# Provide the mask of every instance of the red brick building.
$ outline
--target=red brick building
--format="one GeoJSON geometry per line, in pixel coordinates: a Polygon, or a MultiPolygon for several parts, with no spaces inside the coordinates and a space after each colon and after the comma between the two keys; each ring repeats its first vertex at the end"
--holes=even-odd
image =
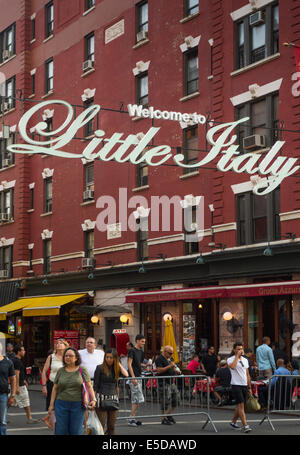
{"type": "MultiPolygon", "coordinates": [[[[18,125],[24,112],[44,101],[65,100],[74,107],[74,119],[92,105],[101,105],[99,113],[81,128],[63,150],[80,155],[101,129],[105,138],[124,139],[135,134],[136,147],[151,128],[159,128],[144,150],[168,144],[173,156],[183,154],[186,166],[203,160],[213,148],[206,137],[208,131],[217,125],[248,117],[235,131],[240,153],[260,154],[260,164],[277,141],[285,141],[277,155],[298,159],[299,98],[293,48],[283,46],[284,42],[300,44],[299,5],[293,0],[284,3],[266,0],[201,1],[177,0],[171,3],[161,0],[111,2],[107,0],[3,1],[0,26],[2,97],[0,268],[4,287],[18,290],[24,304],[23,309],[13,305],[2,313],[3,324],[22,322],[21,337],[30,348],[32,357],[43,357],[51,345],[55,329],[80,329],[81,343],[89,332],[109,345],[112,329],[121,328],[120,313],[129,314],[129,324],[124,326],[132,338],[141,330],[147,337],[146,355],[157,353],[162,343],[164,312],[171,312],[181,359],[185,362],[194,350],[203,350],[212,343],[221,354],[229,353],[233,340],[240,339],[254,350],[266,334],[291,353],[292,335],[297,339],[300,306],[299,295],[300,180],[297,172],[283,180],[279,187],[264,196],[254,195],[253,188],[258,180],[243,172],[220,172],[216,166],[223,154],[197,168],[182,168],[171,159],[160,165],[122,163],[108,159],[63,158],[46,154],[12,154],[5,148],[11,143],[23,143],[18,125]],[[184,217],[184,207],[189,209],[197,241],[189,241],[184,227],[178,228],[184,217]],[[156,118],[129,115],[129,104],[152,108],[156,118]],[[116,217],[105,217],[104,195],[116,208],[116,217]],[[202,196],[204,226],[196,218],[197,196],[202,196]],[[45,309],[28,299],[35,296],[48,296],[45,309]],[[70,303],[57,304],[56,295],[70,295],[70,303]],[[125,224],[140,227],[148,221],[149,230],[135,232],[125,224]],[[176,113],[201,114],[204,123],[194,116],[179,118],[176,113]],[[89,316],[98,313],[100,324],[92,326],[89,316]],[[107,223],[106,231],[97,229],[101,219],[107,223]],[[155,213],[160,213],[158,230],[154,225],[155,213]],[[163,220],[170,220],[170,227],[162,228],[163,220]],[[177,121],[167,119],[169,112],[173,113],[177,121]]],[[[50,139],[58,138],[56,131],[66,119],[66,109],[54,103],[42,107],[29,123],[27,132],[33,141],[46,140],[38,133],[37,122],[45,121],[50,139]]],[[[15,299],[15,294],[2,299],[3,306],[15,299]]]]}

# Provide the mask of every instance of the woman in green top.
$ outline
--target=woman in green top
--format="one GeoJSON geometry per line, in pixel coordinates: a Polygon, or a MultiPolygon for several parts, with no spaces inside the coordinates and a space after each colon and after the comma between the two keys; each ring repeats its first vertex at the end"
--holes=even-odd
{"type": "Polygon", "coordinates": [[[48,411],[49,417],[54,409],[56,421],[55,426],[55,435],[78,435],[82,434],[82,429],[85,413],[82,397],[83,377],[91,399],[90,405],[91,409],[94,409],[96,401],[89,374],[84,367],[80,368],[81,359],[79,353],[75,348],[70,347],[65,350],[62,361],[64,366],[57,371],[51,396],[51,401],[48,411]]]}

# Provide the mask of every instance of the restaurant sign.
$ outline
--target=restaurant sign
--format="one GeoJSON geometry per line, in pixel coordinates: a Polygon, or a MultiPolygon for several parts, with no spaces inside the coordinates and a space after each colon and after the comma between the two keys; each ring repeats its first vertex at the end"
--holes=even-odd
{"type": "Polygon", "coordinates": [[[99,159],[103,161],[115,161],[119,163],[129,162],[136,165],[144,163],[150,166],[159,166],[172,159],[181,168],[197,169],[218,159],[216,166],[219,171],[223,172],[232,171],[238,173],[246,173],[250,175],[258,174],[262,176],[267,176],[267,187],[264,179],[259,180],[252,190],[255,194],[264,195],[273,191],[287,177],[297,172],[300,166],[296,165],[297,159],[285,157],[280,154],[285,141],[277,141],[265,155],[258,153],[242,153],[238,150],[239,146],[235,142],[238,138],[233,132],[239,125],[249,120],[248,117],[214,126],[207,131],[207,140],[211,146],[205,157],[200,159],[197,163],[190,165],[185,163],[185,156],[180,153],[173,155],[171,147],[167,145],[149,146],[159,131],[160,127],[151,127],[140,141],[136,134],[130,134],[125,138],[123,138],[124,133],[114,132],[110,138],[105,138],[105,131],[99,129],[94,132],[94,136],[81,153],[71,153],[64,149],[76,135],[77,131],[89,122],[99,113],[101,106],[96,104],[89,107],[75,118],[72,105],[62,100],[49,100],[37,104],[28,110],[20,119],[18,129],[21,137],[25,143],[8,145],[7,150],[14,153],[51,155],[64,158],[83,158],[87,160],[99,159]],[[50,104],[64,106],[68,112],[62,124],[54,131],[47,131],[47,122],[39,122],[35,127],[36,133],[46,139],[43,141],[37,141],[28,134],[29,125],[37,112],[50,104]]]}

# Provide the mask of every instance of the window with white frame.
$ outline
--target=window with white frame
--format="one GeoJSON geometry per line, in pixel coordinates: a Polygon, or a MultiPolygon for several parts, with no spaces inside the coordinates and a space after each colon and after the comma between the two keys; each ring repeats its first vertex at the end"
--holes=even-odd
{"type": "Polygon", "coordinates": [[[195,14],[199,12],[199,0],[184,0],[184,13],[185,17],[195,14]]]}
{"type": "Polygon", "coordinates": [[[1,273],[0,277],[3,278],[12,278],[13,274],[13,269],[12,265],[13,261],[13,247],[14,246],[10,245],[8,246],[4,246],[0,248],[0,273],[1,273]],[[3,271],[7,271],[6,272],[5,274],[4,276],[3,271]]]}
{"type": "Polygon", "coordinates": [[[262,9],[258,10],[243,18],[235,22],[235,68],[239,69],[259,61],[279,52],[279,13],[278,2],[274,2],[266,6],[262,9]]]}
{"type": "Polygon", "coordinates": [[[148,72],[144,72],[136,76],[136,101],[138,105],[142,105],[146,107],[148,106],[149,99],[148,98],[149,94],[148,93],[148,72]]]}
{"type": "Polygon", "coordinates": [[[11,133],[8,139],[0,139],[0,169],[10,166],[14,164],[15,157],[14,153],[8,151],[7,148],[10,145],[15,143],[15,134],[11,133]]]}
{"type": "Polygon", "coordinates": [[[51,273],[51,261],[52,247],[52,243],[51,239],[47,239],[43,240],[43,270],[44,274],[48,274],[51,273]]]}
{"type": "Polygon", "coordinates": [[[45,94],[50,93],[48,92],[53,91],[54,70],[54,65],[53,58],[49,58],[45,63],[45,94]]]}
{"type": "Polygon", "coordinates": [[[252,100],[236,107],[236,120],[241,119],[246,117],[250,117],[248,121],[237,126],[237,133],[240,149],[248,152],[267,147],[271,147],[278,139],[278,129],[279,123],[278,102],[279,98],[278,91],[257,99],[252,100]],[[248,137],[253,136],[252,140],[248,141],[244,139],[248,137]]]}
{"type": "Polygon", "coordinates": [[[195,47],[183,53],[184,61],[184,96],[189,95],[198,91],[199,66],[198,61],[198,49],[199,48],[195,47]]]}
{"type": "Polygon", "coordinates": [[[16,24],[12,24],[12,25],[3,31],[0,35],[0,63],[4,62],[6,60],[12,56],[16,53],[16,24]]]}
{"type": "Polygon", "coordinates": [[[54,25],[54,6],[53,1],[52,1],[45,5],[45,37],[47,38],[52,35],[53,35],[54,25]]]}
{"type": "Polygon", "coordinates": [[[236,195],[236,210],[237,232],[237,245],[244,245],[277,240],[281,239],[280,224],[280,189],[278,188],[271,193],[264,195],[256,195],[252,192],[241,193],[236,195]]]}

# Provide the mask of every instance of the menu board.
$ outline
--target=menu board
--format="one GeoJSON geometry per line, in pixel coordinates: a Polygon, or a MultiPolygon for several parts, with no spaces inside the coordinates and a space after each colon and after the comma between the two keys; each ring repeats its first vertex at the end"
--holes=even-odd
{"type": "Polygon", "coordinates": [[[182,362],[186,363],[191,360],[195,351],[195,327],[196,323],[195,319],[195,315],[183,315],[183,341],[182,362]]]}
{"type": "Polygon", "coordinates": [[[74,330],[69,330],[61,331],[55,330],[53,334],[53,339],[54,343],[54,347],[58,339],[62,339],[66,340],[69,344],[69,346],[76,348],[74,349],[79,349],[79,332],[74,330]]]}

